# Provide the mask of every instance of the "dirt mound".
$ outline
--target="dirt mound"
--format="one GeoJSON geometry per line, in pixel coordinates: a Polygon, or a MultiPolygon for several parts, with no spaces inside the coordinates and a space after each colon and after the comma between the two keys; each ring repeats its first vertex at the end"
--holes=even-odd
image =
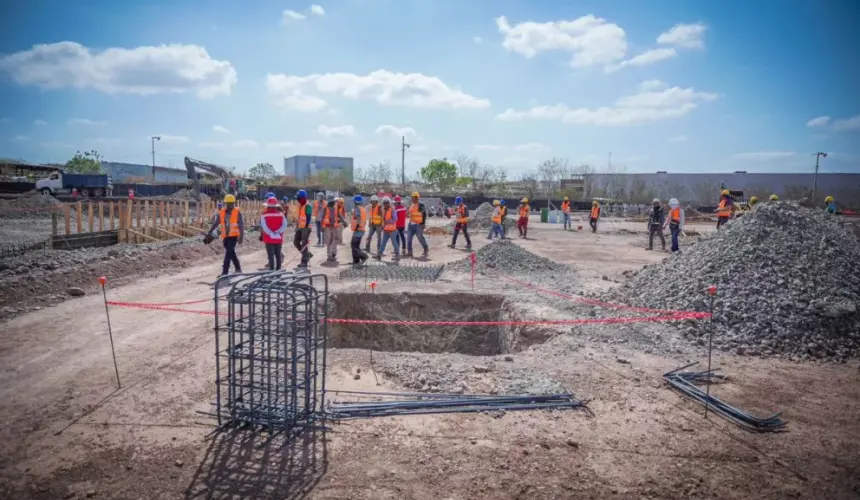
{"type": "Polygon", "coordinates": [[[12,198],[4,199],[0,199],[0,217],[9,218],[15,218],[43,214],[48,215],[62,203],[52,196],[48,195],[43,195],[40,191],[33,190],[12,198]]]}
{"type": "MultiPolygon", "coordinates": [[[[509,275],[529,275],[540,274],[547,275],[564,274],[574,271],[570,267],[536,255],[509,240],[497,240],[477,250],[476,254],[478,265],[478,272],[491,274],[496,273],[501,273],[509,275]]],[[[471,268],[470,257],[448,264],[448,269],[457,272],[470,272],[471,268]]]]}
{"type": "MultiPolygon", "coordinates": [[[[689,310],[708,310],[706,288],[713,283],[718,288],[714,311],[715,345],[724,349],[734,349],[739,354],[762,355],[783,355],[794,359],[823,358],[843,360],[860,356],[860,240],[844,227],[840,219],[818,210],[809,210],[790,203],[780,202],[760,206],[716,233],[705,237],[679,255],[671,256],[661,263],[648,266],[619,288],[608,292],[606,300],[658,308],[689,310]]],[[[701,343],[710,326],[704,322],[688,325],[685,336],[701,343]]]]}

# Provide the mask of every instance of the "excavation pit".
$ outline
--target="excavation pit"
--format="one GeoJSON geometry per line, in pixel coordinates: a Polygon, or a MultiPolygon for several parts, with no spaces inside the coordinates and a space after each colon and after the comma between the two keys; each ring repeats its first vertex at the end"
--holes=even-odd
{"type": "MultiPolygon", "coordinates": [[[[388,324],[334,324],[329,326],[329,337],[333,348],[372,348],[377,351],[439,353],[459,353],[477,356],[491,356],[514,352],[530,345],[545,341],[553,333],[526,326],[492,325],[457,326],[398,323],[388,324]]],[[[423,293],[335,293],[330,296],[332,307],[330,317],[363,320],[453,322],[491,322],[518,321],[517,315],[503,295],[463,293],[433,294],[423,293]]]]}

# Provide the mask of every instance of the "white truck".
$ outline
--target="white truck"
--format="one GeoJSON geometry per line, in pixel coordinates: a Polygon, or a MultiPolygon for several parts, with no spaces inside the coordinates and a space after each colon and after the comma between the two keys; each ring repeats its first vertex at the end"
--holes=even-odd
{"type": "Polygon", "coordinates": [[[59,193],[69,193],[76,189],[79,194],[84,197],[100,197],[109,195],[112,188],[112,182],[111,177],[105,174],[79,174],[67,173],[63,171],[53,172],[48,178],[38,180],[36,183],[36,189],[47,195],[55,195],[59,193]]]}

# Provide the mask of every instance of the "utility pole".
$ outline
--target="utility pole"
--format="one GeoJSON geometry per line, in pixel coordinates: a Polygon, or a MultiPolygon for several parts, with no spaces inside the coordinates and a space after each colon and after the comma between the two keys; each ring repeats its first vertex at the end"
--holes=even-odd
{"type": "Polygon", "coordinates": [[[401,181],[402,189],[405,189],[405,155],[406,149],[410,147],[411,145],[405,142],[405,136],[402,136],[401,151],[401,181]]]}
{"type": "Polygon", "coordinates": [[[812,192],[812,199],[811,201],[814,205],[816,196],[817,186],[817,178],[819,170],[819,162],[821,157],[826,158],[828,153],[822,152],[818,152],[814,154],[816,157],[814,180],[812,192]]]}
{"type": "Polygon", "coordinates": [[[151,139],[152,166],[153,183],[155,183],[156,176],[155,149],[155,142],[160,141],[161,137],[159,136],[152,136],[151,139]]]}

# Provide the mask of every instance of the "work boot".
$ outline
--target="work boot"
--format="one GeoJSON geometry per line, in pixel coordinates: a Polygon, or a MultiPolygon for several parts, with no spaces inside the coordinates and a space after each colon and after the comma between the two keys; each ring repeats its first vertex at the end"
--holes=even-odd
{"type": "Polygon", "coordinates": [[[423,251],[422,257],[425,257],[425,259],[428,255],[429,251],[426,247],[423,251]]]}
{"type": "Polygon", "coordinates": [[[373,258],[378,261],[381,260],[382,256],[381,254],[376,254],[373,258]]]}
{"type": "Polygon", "coordinates": [[[413,255],[411,251],[409,251],[403,255],[405,256],[403,257],[408,258],[413,258],[413,255]]]}
{"type": "Polygon", "coordinates": [[[392,257],[392,261],[394,262],[398,262],[400,259],[400,255],[396,254],[392,257]]]}
{"type": "Polygon", "coordinates": [[[448,246],[448,248],[453,248],[451,249],[455,248],[455,245],[454,244],[450,244],[446,246],[448,246]]]}
{"type": "Polygon", "coordinates": [[[467,250],[467,251],[472,249],[472,246],[470,245],[466,245],[465,249],[467,250]]]}
{"type": "Polygon", "coordinates": [[[360,258],[360,263],[363,264],[369,259],[369,255],[366,254],[361,257],[360,258]]]}

